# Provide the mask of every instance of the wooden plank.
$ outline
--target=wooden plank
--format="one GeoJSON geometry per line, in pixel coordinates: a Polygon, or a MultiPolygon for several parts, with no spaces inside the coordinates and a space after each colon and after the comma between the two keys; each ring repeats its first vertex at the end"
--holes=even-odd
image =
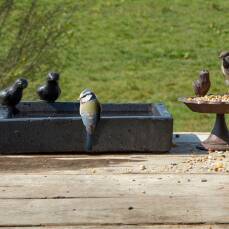
{"type": "Polygon", "coordinates": [[[17,175],[13,176],[1,176],[0,222],[0,226],[12,226],[17,225],[22,226],[45,225],[60,225],[127,224],[152,224],[223,223],[229,223],[229,180],[227,175],[207,175],[203,177],[202,175],[162,175],[158,176],[132,175],[96,176],[70,176],[72,175],[43,177],[26,175],[22,176],[17,175]],[[204,178],[206,182],[200,182],[204,178]]]}
{"type": "Polygon", "coordinates": [[[1,175],[0,184],[0,199],[36,199],[83,198],[97,198],[142,197],[147,197],[164,196],[172,198],[186,196],[195,199],[195,196],[206,196],[210,199],[216,195],[223,197],[229,197],[229,175],[209,175],[205,174],[201,175],[196,174],[185,175],[171,174],[167,175],[163,174],[151,175],[145,175],[133,174],[131,175],[98,175],[94,176],[88,175],[49,175],[45,176],[39,175],[1,175]]]}
{"type": "Polygon", "coordinates": [[[102,174],[144,174],[167,173],[214,173],[215,171],[210,169],[214,168],[214,164],[218,162],[223,162],[225,169],[225,173],[227,169],[229,174],[229,152],[223,154],[211,153],[211,159],[208,159],[208,154],[196,154],[194,150],[194,153],[186,154],[167,154],[155,155],[151,154],[117,155],[39,155],[41,156],[34,155],[30,156],[26,155],[16,156],[0,156],[0,174],[6,174],[19,173],[23,174],[27,173],[36,174],[102,174]]]}
{"type": "Polygon", "coordinates": [[[46,225],[72,225],[115,224],[162,224],[204,223],[229,223],[229,199],[228,195],[224,197],[217,195],[209,197],[208,195],[202,196],[182,196],[170,198],[169,196],[163,196],[160,195],[151,197],[142,197],[96,198],[60,199],[1,199],[0,208],[0,225],[5,226],[15,225],[19,226],[46,225]]]}

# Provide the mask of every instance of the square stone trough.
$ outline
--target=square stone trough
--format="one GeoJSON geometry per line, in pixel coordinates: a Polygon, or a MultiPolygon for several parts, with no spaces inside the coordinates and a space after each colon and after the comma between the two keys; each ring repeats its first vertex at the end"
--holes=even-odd
{"type": "MultiPolygon", "coordinates": [[[[85,129],[82,123],[79,113],[79,103],[67,102],[57,102],[52,104],[43,102],[22,102],[16,107],[20,110],[19,114],[11,118],[3,118],[6,107],[0,106],[0,153],[84,153],[85,137],[85,129]]],[[[102,110],[101,119],[95,134],[93,148],[92,152],[159,152],[166,152],[170,150],[172,143],[173,121],[172,117],[163,104],[102,104],[102,110]]]]}

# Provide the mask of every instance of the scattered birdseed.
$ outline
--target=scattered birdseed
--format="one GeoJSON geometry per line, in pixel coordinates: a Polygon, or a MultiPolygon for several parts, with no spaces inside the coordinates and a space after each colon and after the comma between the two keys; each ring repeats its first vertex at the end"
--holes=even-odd
{"type": "Polygon", "coordinates": [[[146,170],[146,166],[145,165],[141,165],[140,168],[142,170],[146,170]]]}
{"type": "Polygon", "coordinates": [[[215,167],[216,169],[223,168],[223,163],[221,162],[217,162],[215,165],[215,167]]]}
{"type": "Polygon", "coordinates": [[[225,170],[223,168],[219,168],[218,171],[219,172],[223,172],[225,170]]]}

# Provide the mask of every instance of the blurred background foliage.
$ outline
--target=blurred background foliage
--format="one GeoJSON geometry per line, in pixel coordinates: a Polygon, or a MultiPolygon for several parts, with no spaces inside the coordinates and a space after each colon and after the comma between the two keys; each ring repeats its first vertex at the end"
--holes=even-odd
{"type": "Polygon", "coordinates": [[[192,84],[193,80],[197,78],[200,70],[204,68],[210,71],[212,83],[211,93],[224,93],[229,91],[224,84],[219,64],[218,55],[221,50],[229,49],[229,16],[229,0],[197,0],[193,1],[175,0],[171,1],[163,0],[53,0],[0,0],[0,87],[2,88],[10,84],[17,78],[22,76],[27,78],[30,82],[29,88],[25,92],[24,100],[37,100],[36,87],[44,82],[48,71],[59,71],[61,75],[62,94],[60,100],[65,101],[72,101],[76,99],[81,90],[87,87],[92,88],[103,102],[164,102],[174,117],[175,130],[186,131],[209,131],[214,117],[207,114],[196,114],[177,101],[177,97],[193,95],[192,84]]]}

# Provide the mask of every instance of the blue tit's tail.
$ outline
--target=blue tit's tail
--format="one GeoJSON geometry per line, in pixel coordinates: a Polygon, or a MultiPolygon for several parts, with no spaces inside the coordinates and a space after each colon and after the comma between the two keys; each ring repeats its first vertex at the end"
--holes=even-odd
{"type": "Polygon", "coordinates": [[[92,149],[93,135],[93,134],[87,132],[86,135],[86,146],[85,144],[86,151],[91,151],[92,149]]]}

